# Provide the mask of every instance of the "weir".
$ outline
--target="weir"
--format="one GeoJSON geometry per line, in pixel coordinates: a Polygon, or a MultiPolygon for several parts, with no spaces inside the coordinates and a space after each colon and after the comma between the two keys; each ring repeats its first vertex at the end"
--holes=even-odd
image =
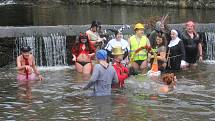
{"type": "MultiPolygon", "coordinates": [[[[79,32],[84,32],[89,29],[90,25],[62,25],[60,26],[40,26],[18,27],[0,27],[0,41],[2,41],[0,45],[0,63],[1,61],[0,67],[9,64],[10,62],[14,63],[16,58],[20,53],[20,48],[25,45],[32,47],[32,52],[35,57],[37,65],[42,66],[63,66],[71,64],[71,47],[75,40],[75,38],[79,32]],[[5,49],[5,45],[7,45],[10,44],[12,45],[5,49]],[[7,37],[7,40],[3,39],[7,37]]],[[[215,23],[209,24],[199,24],[196,31],[200,32],[204,39],[206,45],[205,48],[205,59],[210,61],[215,59],[215,23]]],[[[105,35],[111,34],[104,31],[109,28],[114,28],[118,29],[122,27],[124,28],[123,35],[131,35],[133,32],[133,27],[130,27],[130,25],[102,25],[103,33],[105,35]]],[[[169,26],[180,31],[184,30],[183,29],[183,24],[170,24],[169,26]]]]}

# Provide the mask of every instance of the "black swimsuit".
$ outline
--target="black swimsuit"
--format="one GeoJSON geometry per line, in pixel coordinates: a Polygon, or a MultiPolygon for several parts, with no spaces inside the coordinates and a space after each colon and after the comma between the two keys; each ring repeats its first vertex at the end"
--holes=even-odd
{"type": "Polygon", "coordinates": [[[83,66],[84,66],[89,63],[91,62],[85,62],[75,61],[78,63],[83,66]]]}

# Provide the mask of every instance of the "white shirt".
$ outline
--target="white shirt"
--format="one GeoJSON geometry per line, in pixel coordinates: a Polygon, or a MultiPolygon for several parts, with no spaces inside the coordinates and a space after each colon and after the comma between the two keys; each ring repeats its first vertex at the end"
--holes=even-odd
{"type": "Polygon", "coordinates": [[[118,40],[114,39],[113,39],[109,41],[105,48],[106,49],[110,51],[112,51],[112,48],[117,46],[121,46],[124,51],[127,47],[129,53],[130,49],[130,47],[128,43],[125,39],[118,40]]]}

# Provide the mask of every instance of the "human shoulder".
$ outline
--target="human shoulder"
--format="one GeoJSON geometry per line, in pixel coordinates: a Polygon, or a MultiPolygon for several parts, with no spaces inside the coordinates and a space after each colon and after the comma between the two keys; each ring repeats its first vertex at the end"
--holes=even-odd
{"type": "Polygon", "coordinates": [[[135,38],[135,35],[133,35],[128,38],[131,39],[135,38]]]}
{"type": "Polygon", "coordinates": [[[115,43],[116,41],[116,39],[112,39],[107,43],[115,43]]]}
{"type": "Polygon", "coordinates": [[[124,39],[122,39],[120,40],[124,43],[128,43],[128,41],[124,39]]]}
{"type": "Polygon", "coordinates": [[[91,32],[91,30],[87,30],[86,33],[86,34],[90,34],[91,32]]]}

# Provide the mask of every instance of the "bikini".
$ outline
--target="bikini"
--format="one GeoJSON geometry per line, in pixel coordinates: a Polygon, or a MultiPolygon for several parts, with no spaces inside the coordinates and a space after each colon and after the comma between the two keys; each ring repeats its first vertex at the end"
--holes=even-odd
{"type": "Polygon", "coordinates": [[[141,65],[144,60],[135,60],[137,61],[133,61],[136,62],[140,67],[141,65]]]}
{"type": "Polygon", "coordinates": [[[89,63],[92,63],[90,62],[85,62],[75,61],[78,63],[83,66],[84,66],[89,63]]]}
{"type": "MultiPolygon", "coordinates": [[[[89,50],[88,52],[85,48],[84,50],[82,49],[81,49],[80,52],[78,56],[77,57],[81,54],[89,54],[89,50]]],[[[90,62],[92,61],[88,62],[81,62],[76,60],[76,62],[83,66],[84,66],[89,63],[93,64],[90,62]]],[[[82,43],[80,46],[80,48],[83,48],[82,47],[83,45],[82,43]]]]}

